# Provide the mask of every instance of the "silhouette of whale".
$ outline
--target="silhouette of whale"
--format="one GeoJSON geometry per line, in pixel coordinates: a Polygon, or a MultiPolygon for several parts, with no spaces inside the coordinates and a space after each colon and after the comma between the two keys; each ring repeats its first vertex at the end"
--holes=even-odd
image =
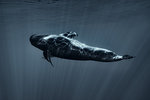
{"type": "Polygon", "coordinates": [[[125,59],[130,59],[134,57],[129,55],[124,55],[122,56],[118,55],[111,51],[103,48],[93,47],[80,42],[79,41],[74,39],[74,37],[78,36],[78,34],[74,32],[65,32],[67,33],[62,33],[58,35],[39,35],[35,34],[30,37],[30,41],[32,45],[38,48],[43,51],[43,55],[45,59],[53,65],[51,61],[51,57],[57,57],[66,59],[77,60],[90,60],[104,62],[110,62],[119,61],[125,59]]]}

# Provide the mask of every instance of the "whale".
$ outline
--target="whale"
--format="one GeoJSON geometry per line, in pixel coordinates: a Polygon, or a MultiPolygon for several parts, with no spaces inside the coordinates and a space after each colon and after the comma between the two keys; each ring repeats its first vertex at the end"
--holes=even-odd
{"type": "Polygon", "coordinates": [[[35,47],[43,51],[43,55],[46,60],[51,63],[52,67],[53,65],[53,64],[51,60],[52,57],[56,57],[65,59],[74,60],[80,60],[84,61],[89,60],[103,62],[112,62],[124,60],[134,58],[133,56],[129,55],[119,55],[114,52],[110,50],[98,47],[90,46],[75,39],[76,35],[77,36],[79,35],[75,32],[65,32],[67,33],[62,33],[57,35],[55,34],[46,35],[40,34],[35,34],[31,35],[29,39],[31,44],[35,47]]]}

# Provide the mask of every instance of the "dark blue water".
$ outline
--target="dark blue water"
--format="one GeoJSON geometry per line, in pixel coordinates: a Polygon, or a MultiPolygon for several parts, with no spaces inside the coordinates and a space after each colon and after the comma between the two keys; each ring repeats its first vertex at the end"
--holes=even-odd
{"type": "Polygon", "coordinates": [[[150,39],[150,0],[76,0],[31,0],[0,0],[0,100],[149,100],[150,98],[150,58],[150,45],[149,47],[150,39]],[[121,55],[129,54],[137,57],[135,59],[120,61],[121,62],[106,63],[91,61],[77,61],[54,58],[52,60],[55,67],[53,69],[50,64],[42,58],[43,56],[41,51],[31,45],[29,41],[29,36],[36,33],[43,34],[57,34],[68,31],[76,31],[79,35],[76,39],[82,42],[90,45],[109,49],[121,55]]]}

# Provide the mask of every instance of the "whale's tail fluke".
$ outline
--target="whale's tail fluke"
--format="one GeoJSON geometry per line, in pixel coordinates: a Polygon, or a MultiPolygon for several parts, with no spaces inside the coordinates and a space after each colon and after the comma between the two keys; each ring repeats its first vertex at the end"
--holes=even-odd
{"type": "Polygon", "coordinates": [[[123,59],[131,59],[136,57],[128,55],[123,55],[123,59]]]}

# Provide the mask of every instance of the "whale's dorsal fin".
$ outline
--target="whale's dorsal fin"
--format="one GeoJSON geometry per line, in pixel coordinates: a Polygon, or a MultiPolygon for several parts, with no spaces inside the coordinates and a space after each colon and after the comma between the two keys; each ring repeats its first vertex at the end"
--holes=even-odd
{"type": "Polygon", "coordinates": [[[50,62],[53,67],[54,67],[54,66],[51,60],[51,55],[49,51],[44,51],[43,54],[44,58],[49,62],[50,62]]]}
{"type": "Polygon", "coordinates": [[[69,38],[73,38],[79,35],[75,32],[71,32],[73,31],[69,32],[68,32],[60,34],[62,36],[68,37],[69,38]]]}

